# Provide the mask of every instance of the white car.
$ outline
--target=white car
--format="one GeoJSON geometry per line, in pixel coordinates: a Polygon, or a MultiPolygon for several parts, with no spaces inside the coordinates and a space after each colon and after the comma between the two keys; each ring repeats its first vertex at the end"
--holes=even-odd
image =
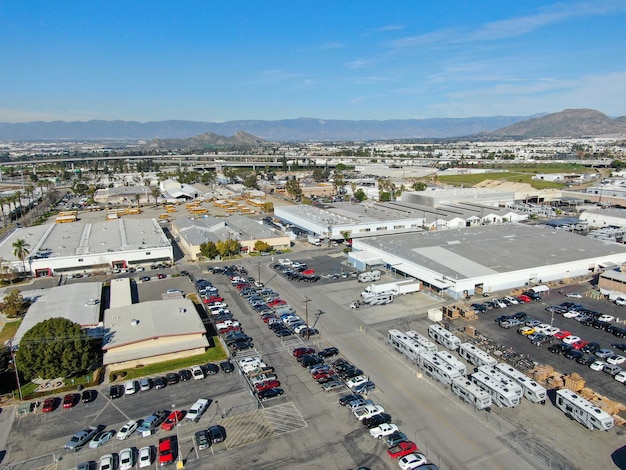
{"type": "Polygon", "coordinates": [[[604,361],[596,360],[589,366],[590,368],[591,369],[595,371],[601,371],[603,370],[605,365],[607,365],[604,361]]]}
{"type": "Polygon", "coordinates": [[[620,372],[614,376],[614,379],[621,383],[626,383],[626,371],[621,371],[623,372],[620,372]]]}
{"type": "Polygon", "coordinates": [[[124,392],[126,395],[130,395],[135,393],[139,390],[139,385],[137,381],[133,380],[129,381],[127,381],[124,385],[124,392]]]}
{"type": "Polygon", "coordinates": [[[605,314],[598,316],[597,320],[603,322],[613,322],[615,319],[615,317],[611,315],[605,314]]]}
{"type": "Polygon", "coordinates": [[[613,355],[605,359],[608,364],[616,365],[620,365],[626,362],[626,357],[619,355],[613,355]]]}
{"type": "Polygon", "coordinates": [[[581,299],[582,297],[583,296],[579,293],[570,293],[565,295],[567,296],[565,297],[581,299]]]}
{"type": "Polygon", "coordinates": [[[372,405],[374,404],[372,400],[368,399],[358,399],[349,403],[347,406],[353,411],[361,407],[368,405],[372,405]]]}
{"type": "Polygon", "coordinates": [[[131,420],[125,424],[118,432],[116,436],[118,440],[124,440],[128,438],[137,428],[139,426],[139,422],[135,420],[131,420]]]}
{"type": "Polygon", "coordinates": [[[191,372],[194,379],[196,380],[200,380],[205,378],[205,375],[203,370],[201,367],[196,365],[191,368],[191,372]]]}
{"type": "Polygon", "coordinates": [[[505,296],[507,297],[504,297],[504,300],[509,302],[510,304],[515,305],[519,304],[519,301],[513,297],[509,296],[505,296]]]}
{"type": "Polygon", "coordinates": [[[388,423],[385,423],[370,429],[370,435],[375,438],[379,439],[390,434],[399,430],[397,425],[388,423]]]}
{"type": "Polygon", "coordinates": [[[542,323],[534,327],[535,331],[536,332],[540,333],[545,334],[546,329],[551,328],[549,324],[542,323]]]}
{"type": "Polygon", "coordinates": [[[115,465],[115,460],[113,455],[111,454],[104,454],[100,459],[99,466],[99,470],[113,470],[117,467],[113,466],[115,465]]]}
{"type": "Polygon", "coordinates": [[[506,308],[507,306],[507,304],[502,301],[498,299],[494,299],[493,302],[495,304],[500,308],[506,308]]]}
{"type": "Polygon", "coordinates": [[[138,454],[139,466],[141,468],[151,467],[153,458],[153,453],[152,446],[141,447],[138,454]]]}
{"type": "Polygon", "coordinates": [[[359,385],[368,381],[369,380],[367,376],[363,375],[358,375],[360,376],[353,377],[346,381],[346,385],[350,388],[354,388],[359,385]]]}
{"type": "Polygon", "coordinates": [[[286,259],[279,259],[278,262],[280,265],[285,266],[291,266],[292,264],[291,259],[290,261],[287,257],[286,259]]]}
{"type": "Polygon", "coordinates": [[[569,335],[562,339],[562,342],[565,344],[572,345],[570,344],[576,343],[576,342],[581,340],[581,338],[577,336],[573,335],[569,335]]]}
{"type": "Polygon", "coordinates": [[[166,294],[182,294],[185,292],[181,289],[177,289],[173,288],[172,289],[168,289],[166,292],[166,294]]]}
{"type": "Polygon", "coordinates": [[[135,452],[134,448],[125,448],[119,452],[120,470],[132,470],[135,464],[135,452]]]}
{"type": "Polygon", "coordinates": [[[384,408],[380,405],[365,405],[354,410],[353,413],[356,418],[360,421],[364,419],[384,412],[384,408]]]}
{"type": "Polygon", "coordinates": [[[398,462],[400,469],[405,470],[411,470],[416,469],[426,464],[428,460],[424,454],[415,452],[417,453],[412,453],[405,456],[399,459],[398,458],[398,462]]]}
{"type": "Polygon", "coordinates": [[[560,329],[556,327],[547,327],[542,333],[548,336],[553,336],[560,331],[560,329]]]}
{"type": "Polygon", "coordinates": [[[566,312],[561,315],[566,318],[574,318],[578,316],[581,313],[575,310],[570,310],[566,312]]]}

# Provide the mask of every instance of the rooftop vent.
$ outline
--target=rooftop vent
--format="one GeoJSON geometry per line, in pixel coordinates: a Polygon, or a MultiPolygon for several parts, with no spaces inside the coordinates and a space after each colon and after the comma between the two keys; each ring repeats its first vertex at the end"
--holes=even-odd
{"type": "Polygon", "coordinates": [[[131,326],[137,326],[139,324],[139,320],[132,320],[131,322],[131,326]]]}

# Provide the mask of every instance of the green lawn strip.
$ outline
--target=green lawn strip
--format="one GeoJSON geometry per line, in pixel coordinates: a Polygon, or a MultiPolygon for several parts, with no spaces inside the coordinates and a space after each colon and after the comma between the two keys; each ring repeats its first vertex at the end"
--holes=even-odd
{"type": "Polygon", "coordinates": [[[116,370],[110,374],[110,382],[116,381],[121,382],[128,380],[149,376],[163,374],[167,372],[189,367],[195,365],[226,360],[227,356],[221,346],[217,338],[214,338],[215,347],[209,348],[205,354],[172,360],[130,369],[116,370]]]}
{"type": "Polygon", "coordinates": [[[17,321],[7,322],[4,326],[0,332],[0,344],[3,344],[14,337],[21,323],[21,319],[17,321]]]}
{"type": "Polygon", "coordinates": [[[457,186],[462,185],[473,186],[485,180],[490,180],[507,181],[521,183],[526,183],[537,189],[560,189],[567,186],[563,183],[541,180],[532,180],[534,173],[512,172],[499,172],[495,173],[483,173],[475,174],[453,175],[446,176],[444,175],[438,176],[438,182],[450,184],[457,186]]]}

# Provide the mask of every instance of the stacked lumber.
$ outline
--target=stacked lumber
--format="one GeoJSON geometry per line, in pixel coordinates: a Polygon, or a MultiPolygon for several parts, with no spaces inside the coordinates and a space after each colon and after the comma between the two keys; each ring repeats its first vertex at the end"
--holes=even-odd
{"type": "Polygon", "coordinates": [[[573,374],[564,376],[564,382],[566,388],[575,392],[578,393],[585,387],[585,380],[577,373],[571,373],[573,374]]]}

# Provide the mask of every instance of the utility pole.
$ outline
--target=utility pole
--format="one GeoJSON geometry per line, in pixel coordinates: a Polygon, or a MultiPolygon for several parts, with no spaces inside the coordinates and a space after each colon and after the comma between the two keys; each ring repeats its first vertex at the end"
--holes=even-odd
{"type": "Polygon", "coordinates": [[[258,260],[258,274],[257,279],[260,283],[261,281],[261,262],[262,261],[258,260]]]}
{"type": "Polygon", "coordinates": [[[308,303],[312,300],[305,296],[305,300],[303,302],[305,305],[305,316],[306,332],[306,336],[307,340],[309,339],[310,335],[309,331],[308,312],[308,303]]]}
{"type": "Polygon", "coordinates": [[[8,345],[10,349],[10,353],[13,361],[14,370],[15,372],[18,389],[19,394],[20,402],[24,400],[23,399],[21,387],[17,365],[13,345],[11,340],[10,339],[8,345]]]}

